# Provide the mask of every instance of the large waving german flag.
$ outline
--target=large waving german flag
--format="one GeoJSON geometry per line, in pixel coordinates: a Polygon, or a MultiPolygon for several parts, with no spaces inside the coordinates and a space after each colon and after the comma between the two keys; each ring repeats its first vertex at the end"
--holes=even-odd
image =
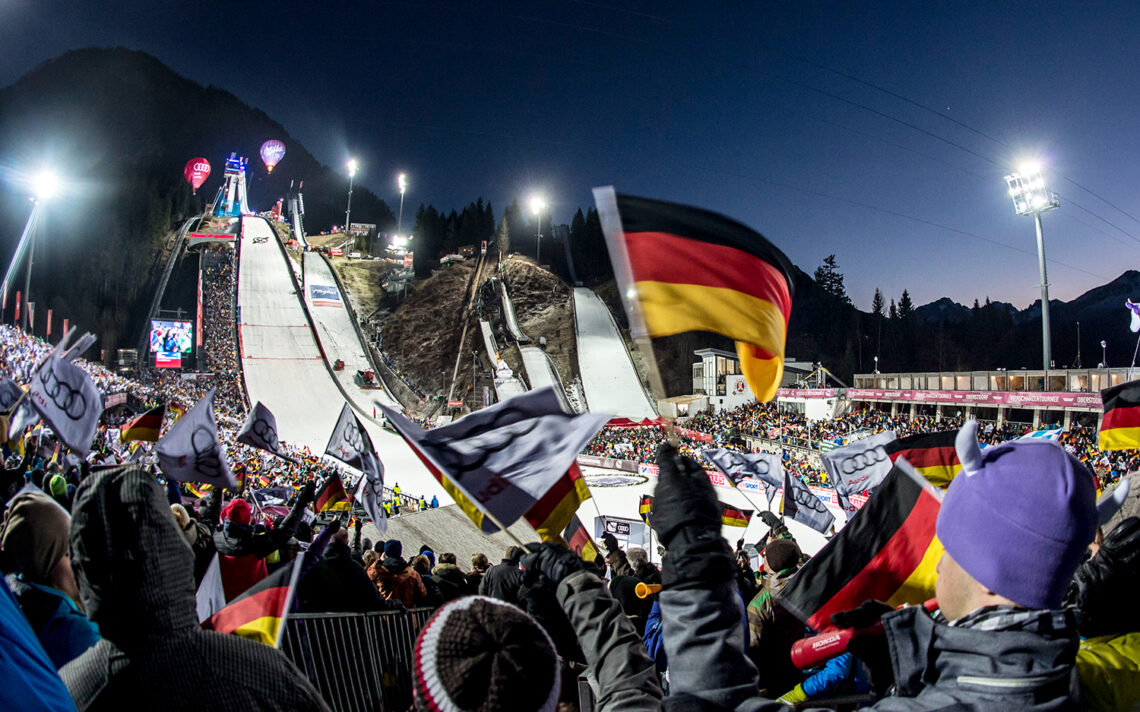
{"type": "Polygon", "coordinates": [[[689,331],[713,331],[735,340],[742,371],[758,400],[767,401],[774,397],[782,375],[785,342],[794,288],[793,266],[784,254],[760,234],[729,218],[697,208],[617,194],[609,187],[594,190],[614,268],[635,336],[662,337],[689,331]]]}
{"type": "Polygon", "coordinates": [[[894,464],[901,456],[921,475],[932,484],[939,487],[946,487],[962,468],[955,447],[957,431],[952,430],[925,434],[919,434],[897,439],[884,446],[885,453],[894,464]]]}
{"type": "Polygon", "coordinates": [[[583,502],[591,497],[589,490],[576,462],[574,462],[564,477],[557,481],[549,491],[524,514],[524,518],[534,527],[542,541],[556,541],[583,502]]]}
{"type": "Polygon", "coordinates": [[[166,405],[160,405],[145,412],[122,426],[120,430],[120,442],[124,443],[134,441],[156,442],[158,440],[166,408],[166,405]]]}
{"type": "Polygon", "coordinates": [[[778,596],[778,601],[814,629],[821,630],[829,628],[831,614],[857,607],[867,600],[875,599],[897,606],[904,603],[919,604],[934,596],[937,564],[944,549],[934,533],[940,502],[931,488],[923,483],[903,465],[896,465],[874,492],[868,501],[826,545],[800,569],[778,596]]]}
{"type": "Polygon", "coordinates": [[[650,517],[652,512],[654,497],[646,494],[641,496],[639,502],[639,513],[641,517],[646,524],[650,524],[650,517]]]}
{"type": "Polygon", "coordinates": [[[571,518],[569,524],[562,534],[562,538],[569,548],[580,556],[583,560],[593,562],[599,553],[588,532],[575,513],[571,518]]]}
{"type": "Polygon", "coordinates": [[[1140,381],[1132,381],[1101,391],[1104,413],[1099,435],[1099,449],[1104,450],[1115,450],[1140,448],[1140,381]]]}
{"type": "Polygon", "coordinates": [[[328,510],[338,511],[351,509],[352,497],[344,487],[339,474],[333,472],[326,480],[324,484],[317,493],[313,506],[314,512],[320,512],[328,510]]]}
{"type": "Polygon", "coordinates": [[[276,646],[287,612],[292,601],[297,579],[301,571],[303,554],[291,563],[277,570],[251,587],[227,605],[202,622],[201,627],[221,633],[237,635],[271,646],[276,646]]]}

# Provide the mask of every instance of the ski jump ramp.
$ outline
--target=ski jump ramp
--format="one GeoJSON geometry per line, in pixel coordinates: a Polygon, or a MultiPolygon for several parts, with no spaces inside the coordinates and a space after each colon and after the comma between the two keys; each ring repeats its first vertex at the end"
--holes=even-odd
{"type": "MultiPolygon", "coordinates": [[[[291,279],[286,257],[270,225],[263,219],[245,217],[242,221],[239,279],[239,347],[247,389],[252,402],[262,401],[275,415],[280,439],[296,446],[307,446],[315,453],[323,453],[346,399],[330,374],[291,279]]],[[[437,495],[441,503],[451,503],[451,499],[400,437],[383,429],[378,421],[359,414],[386,468],[385,483],[389,486],[399,483],[405,492],[429,497],[437,495]]],[[[364,412],[371,413],[372,400],[379,391],[358,391],[349,391],[355,404],[364,412]]]]}
{"type": "Polygon", "coordinates": [[[529,342],[529,338],[523,333],[518,323],[513,304],[508,293],[505,281],[499,280],[500,291],[506,325],[512,336],[517,342],[522,343],[529,342]]]}
{"type": "Polygon", "coordinates": [[[569,413],[575,412],[566,395],[561,380],[553,363],[545,351],[540,348],[531,346],[521,346],[520,351],[531,389],[537,390],[549,386],[553,387],[558,398],[564,410],[569,413]]]}
{"type": "Polygon", "coordinates": [[[486,321],[479,321],[487,354],[492,367],[495,371],[494,385],[497,396],[500,401],[527,392],[525,385],[506,368],[505,364],[501,364],[504,371],[500,371],[500,364],[495,362],[500,353],[494,338],[490,324],[486,321]]]}
{"type": "Polygon", "coordinates": [[[588,288],[575,288],[573,292],[579,365],[586,403],[590,412],[600,412],[633,419],[656,418],[657,413],[639,377],[615,322],[602,300],[588,288]]]}

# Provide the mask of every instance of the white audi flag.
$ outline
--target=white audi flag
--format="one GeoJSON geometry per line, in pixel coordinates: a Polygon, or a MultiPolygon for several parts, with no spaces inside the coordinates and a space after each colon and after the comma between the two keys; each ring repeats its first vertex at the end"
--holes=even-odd
{"type": "Polygon", "coordinates": [[[61,340],[33,374],[28,396],[33,407],[69,449],[81,456],[87,456],[96,432],[99,418],[103,410],[103,397],[88,374],[69,361],[82,353],[79,347],[87,348],[94,339],[88,334],[81,338],[73,349],[67,351],[67,343],[75,330],[74,326],[61,340]]]}
{"type": "Polygon", "coordinates": [[[742,453],[724,448],[701,450],[702,455],[706,458],[738,488],[745,479],[753,478],[762,484],[770,506],[779,488],[783,486],[784,476],[783,466],[779,456],[771,453],[742,453]]]}
{"type": "Polygon", "coordinates": [[[206,483],[219,487],[236,488],[237,484],[223,450],[219,443],[214,409],[215,387],[170,428],[166,435],[157,442],[155,448],[160,469],[169,478],[180,481],[206,483]]]}
{"type": "Polygon", "coordinates": [[[886,445],[897,439],[893,431],[885,431],[821,455],[822,462],[838,493],[848,495],[875,488],[883,481],[892,468],[892,463],[885,449],[886,445]]]}
{"type": "Polygon", "coordinates": [[[382,534],[386,532],[388,523],[383,507],[383,488],[384,468],[376,453],[369,434],[352,411],[351,407],[345,402],[324,453],[364,473],[357,484],[355,495],[382,534]]]}
{"type": "Polygon", "coordinates": [[[272,413],[262,402],[258,401],[250,412],[241,430],[235,439],[239,442],[265,451],[289,461],[296,463],[297,461],[283,454],[280,450],[280,442],[278,437],[275,417],[272,413]]]}
{"type": "Polygon", "coordinates": [[[463,510],[486,534],[499,531],[500,526],[509,527],[546,494],[567,472],[579,453],[611,416],[592,412],[581,415],[568,414],[562,408],[552,386],[515,396],[486,409],[477,411],[443,427],[425,431],[391,408],[381,405],[385,415],[442,484],[446,480],[457,488],[471,505],[463,510]]]}

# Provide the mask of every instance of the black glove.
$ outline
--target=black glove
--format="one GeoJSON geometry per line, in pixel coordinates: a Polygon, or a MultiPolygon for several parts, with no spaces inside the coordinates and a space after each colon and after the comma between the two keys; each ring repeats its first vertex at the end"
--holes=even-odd
{"type": "Polygon", "coordinates": [[[659,448],[657,460],[660,470],[651,522],[667,550],[662,569],[662,584],[673,589],[700,588],[736,579],[737,567],[732,551],[721,535],[722,520],[716,495],[706,473],[692,459],[680,456],[673,445],[666,443],[659,448]]]}
{"type": "Polygon", "coordinates": [[[759,513],[760,520],[771,529],[781,526],[780,520],[773,512],[765,510],[759,513]]]}
{"type": "Polygon", "coordinates": [[[612,533],[606,532],[602,536],[602,542],[605,547],[607,556],[612,555],[619,550],[619,545],[615,536],[612,533]]]}
{"type": "Polygon", "coordinates": [[[529,553],[523,556],[520,566],[524,573],[524,582],[531,586],[540,582],[540,577],[544,577],[556,586],[564,579],[575,572],[585,569],[585,562],[576,554],[565,547],[552,542],[528,545],[529,553]]]}
{"type": "MultiPolygon", "coordinates": [[[[872,634],[853,637],[848,645],[847,650],[864,662],[868,670],[871,684],[877,694],[885,695],[894,682],[894,671],[891,661],[888,642],[885,634],[872,634]]],[[[832,625],[842,628],[866,628],[879,623],[882,616],[894,610],[889,604],[875,600],[867,600],[857,608],[835,613],[830,618],[832,625]]]]}
{"type": "Polygon", "coordinates": [[[335,518],[328,526],[329,534],[330,536],[334,535],[341,529],[342,525],[341,520],[335,518]]]}
{"type": "Polygon", "coordinates": [[[315,495],[316,487],[315,483],[310,481],[300,491],[298,495],[298,502],[303,506],[307,506],[315,501],[315,495]]]}

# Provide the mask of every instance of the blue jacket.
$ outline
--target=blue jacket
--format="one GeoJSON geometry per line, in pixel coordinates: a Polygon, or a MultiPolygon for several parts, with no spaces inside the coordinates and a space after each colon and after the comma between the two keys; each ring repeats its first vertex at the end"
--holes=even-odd
{"type": "Polygon", "coordinates": [[[850,653],[845,653],[830,660],[820,668],[816,668],[810,676],[802,682],[802,688],[808,698],[817,698],[825,696],[853,692],[861,693],[870,691],[871,687],[858,660],[850,653]]]}
{"type": "Polygon", "coordinates": [[[42,646],[57,669],[62,667],[98,642],[100,638],[97,626],[84,615],[66,594],[54,588],[22,580],[12,573],[7,578],[7,582],[16,598],[25,617],[35,632],[42,646]]]}
{"type": "Polygon", "coordinates": [[[0,709],[27,712],[75,710],[75,704],[51,662],[20,609],[6,582],[0,580],[0,709]]]}
{"type": "Polygon", "coordinates": [[[665,650],[660,603],[654,600],[647,618],[644,634],[642,638],[650,657],[654,662],[657,669],[663,671],[667,669],[668,662],[665,650]]]}

